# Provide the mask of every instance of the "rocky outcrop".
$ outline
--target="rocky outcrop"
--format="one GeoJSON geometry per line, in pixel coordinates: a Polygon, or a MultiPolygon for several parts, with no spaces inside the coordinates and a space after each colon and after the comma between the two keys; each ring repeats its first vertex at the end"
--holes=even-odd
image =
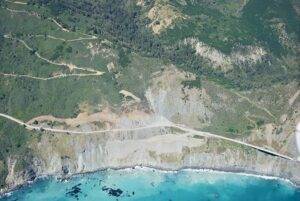
{"type": "MultiPolygon", "coordinates": [[[[135,108],[131,107],[119,114],[105,108],[96,113],[82,112],[75,118],[66,119],[54,117],[49,115],[37,117],[27,123],[45,127],[59,126],[63,129],[82,131],[87,134],[61,133],[55,133],[44,131],[40,137],[34,138],[30,143],[30,148],[34,151],[32,163],[24,170],[16,171],[16,159],[9,158],[7,163],[9,171],[6,181],[9,190],[10,189],[44,175],[53,175],[61,177],[68,177],[74,174],[89,172],[109,168],[133,167],[139,165],[171,170],[177,170],[183,168],[199,168],[246,172],[286,178],[300,185],[300,163],[264,153],[249,147],[220,139],[201,137],[190,131],[185,131],[165,126],[173,124],[163,124],[169,121],[195,129],[200,129],[206,124],[213,124],[213,118],[217,116],[216,111],[224,108],[231,111],[225,114],[232,115],[236,105],[244,102],[246,98],[236,98],[232,92],[208,85],[202,88],[188,87],[183,86],[182,82],[196,79],[194,75],[177,70],[174,66],[167,66],[162,72],[153,76],[151,85],[146,92],[147,105],[135,108]],[[109,131],[96,133],[88,133],[92,130],[119,129],[114,132],[109,131]],[[59,123],[48,125],[49,121],[59,123]],[[142,129],[134,129],[142,126],[142,129]]],[[[288,135],[276,134],[273,124],[266,124],[264,130],[260,130],[261,138],[256,132],[244,139],[251,143],[263,147],[267,145],[275,147],[273,142],[278,142],[292,136],[289,128],[285,129],[290,123],[286,122],[299,119],[292,115],[293,119],[286,115],[282,128],[288,135]],[[267,143],[257,144],[265,139],[267,143]]],[[[279,147],[283,153],[290,153],[286,147],[279,147]]],[[[139,106],[143,103],[136,101],[139,106]]]]}
{"type": "Polygon", "coordinates": [[[221,71],[226,72],[232,69],[234,65],[248,64],[252,65],[262,61],[262,60],[267,54],[267,53],[262,47],[254,46],[242,46],[234,48],[237,50],[232,51],[232,53],[228,55],[223,53],[215,48],[211,47],[195,38],[186,38],[183,42],[183,44],[188,45],[189,45],[194,49],[195,49],[197,55],[210,63],[213,68],[223,70],[221,71]]]}
{"type": "Polygon", "coordinates": [[[173,66],[167,66],[164,71],[160,76],[153,78],[152,83],[152,87],[146,91],[146,97],[149,103],[150,107],[154,113],[162,116],[173,122],[184,124],[193,127],[200,127],[209,123],[211,118],[213,114],[212,109],[213,106],[211,105],[212,101],[210,97],[205,89],[183,87],[182,82],[186,81],[195,80],[195,75],[187,73],[178,70],[173,66]]]}
{"type": "MultiPolygon", "coordinates": [[[[7,160],[7,164],[8,174],[5,181],[6,185],[7,186],[3,189],[0,189],[0,194],[8,191],[24,184],[27,182],[29,182],[34,181],[37,177],[37,175],[35,174],[39,172],[36,165],[34,161],[32,161],[32,163],[28,165],[23,169],[18,168],[17,165],[18,159],[13,157],[9,157],[7,160]]],[[[38,162],[38,161],[39,160],[35,161],[38,162]]]]}
{"type": "Polygon", "coordinates": [[[289,179],[295,183],[300,184],[300,163],[283,159],[263,153],[259,151],[229,142],[220,140],[195,136],[191,133],[184,133],[168,128],[162,129],[152,129],[140,131],[100,134],[71,136],[58,134],[51,136],[46,134],[37,146],[40,164],[37,175],[59,175],[63,177],[74,174],[88,172],[108,168],[118,168],[135,166],[139,165],[165,169],[175,170],[183,168],[205,168],[229,171],[239,171],[280,177],[289,179]]]}
{"type": "MultiPolygon", "coordinates": [[[[218,139],[199,136],[189,132],[184,132],[180,130],[168,127],[149,127],[144,129],[101,133],[83,134],[52,133],[44,132],[40,139],[31,143],[31,148],[34,152],[35,157],[30,166],[24,170],[17,172],[15,167],[16,163],[16,159],[9,159],[8,164],[9,173],[6,181],[8,189],[10,189],[41,176],[50,175],[61,177],[68,177],[74,174],[83,173],[109,168],[133,167],[138,165],[170,170],[177,170],[183,168],[200,168],[254,173],[285,178],[289,179],[300,186],[300,163],[273,156],[239,144],[218,139]]],[[[128,121],[126,127],[133,126],[128,121]]]]}
{"type": "Polygon", "coordinates": [[[37,177],[48,175],[52,175],[60,177],[68,177],[74,174],[83,173],[109,168],[116,168],[140,166],[144,166],[170,170],[176,170],[184,168],[197,168],[244,172],[265,175],[274,176],[288,179],[300,186],[300,163],[265,154],[256,150],[232,143],[220,140],[195,136],[191,133],[184,133],[168,128],[163,129],[152,129],[140,131],[99,134],[83,135],[70,136],[65,134],[44,135],[39,143],[36,144],[36,151],[37,157],[33,163],[34,169],[30,168],[20,173],[14,172],[14,167],[15,161],[10,160],[10,170],[8,178],[7,176],[8,189],[13,188],[37,177]]]}

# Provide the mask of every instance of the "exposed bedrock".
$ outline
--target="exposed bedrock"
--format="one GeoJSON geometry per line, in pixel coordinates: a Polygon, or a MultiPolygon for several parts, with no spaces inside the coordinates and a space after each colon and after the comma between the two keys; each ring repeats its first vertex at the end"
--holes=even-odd
{"type": "Polygon", "coordinates": [[[37,147],[39,155],[38,158],[37,175],[53,175],[68,176],[73,174],[94,171],[107,168],[116,168],[129,167],[138,165],[175,170],[183,168],[206,168],[230,171],[239,171],[280,177],[289,179],[300,185],[300,163],[283,159],[273,156],[239,145],[221,140],[197,137],[190,133],[179,133],[171,129],[152,129],[147,131],[123,132],[112,134],[99,135],[95,134],[91,135],[80,135],[71,137],[67,135],[55,135],[51,137],[43,137],[37,147]],[[141,135],[141,133],[150,133],[148,134],[141,135]]]}

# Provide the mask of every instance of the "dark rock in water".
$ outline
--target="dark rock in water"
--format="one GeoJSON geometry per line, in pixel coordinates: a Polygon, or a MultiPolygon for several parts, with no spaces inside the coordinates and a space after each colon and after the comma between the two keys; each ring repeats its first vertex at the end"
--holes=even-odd
{"type": "Polygon", "coordinates": [[[66,177],[63,177],[58,180],[62,181],[60,182],[69,181],[70,178],[66,177]]]}
{"type": "Polygon", "coordinates": [[[103,188],[102,186],[102,191],[105,191],[109,194],[107,195],[118,197],[122,195],[123,191],[120,189],[115,189],[104,186],[103,188]]]}
{"type": "Polygon", "coordinates": [[[66,194],[68,196],[76,198],[78,201],[79,197],[79,194],[83,193],[82,192],[80,187],[81,185],[81,183],[78,184],[74,186],[69,190],[68,191],[66,194]]]}

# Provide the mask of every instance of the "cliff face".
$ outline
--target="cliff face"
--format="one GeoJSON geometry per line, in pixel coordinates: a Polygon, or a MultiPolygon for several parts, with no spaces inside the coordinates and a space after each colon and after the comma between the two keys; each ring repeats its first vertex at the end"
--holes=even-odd
{"type": "Polygon", "coordinates": [[[36,150],[39,156],[34,160],[33,169],[28,169],[23,172],[14,172],[14,161],[11,161],[10,173],[7,179],[8,189],[32,180],[37,176],[54,175],[61,177],[65,177],[74,174],[88,172],[106,168],[115,168],[130,167],[139,165],[171,170],[175,170],[183,168],[204,168],[229,171],[239,171],[280,177],[289,179],[299,185],[300,183],[300,163],[294,162],[268,155],[258,151],[219,140],[206,138],[201,138],[197,137],[192,134],[184,134],[168,129],[160,130],[138,132],[107,134],[79,135],[75,137],[58,134],[52,135],[45,135],[37,145],[36,150]],[[151,134],[147,136],[146,133],[151,134]]]}
{"type": "Polygon", "coordinates": [[[39,141],[32,142],[32,147],[35,151],[35,157],[29,167],[21,171],[17,171],[15,166],[16,162],[14,159],[9,159],[9,173],[6,181],[7,185],[7,189],[11,189],[28,181],[31,181],[38,177],[46,175],[52,175],[60,177],[67,177],[73,174],[89,172],[107,168],[114,168],[131,167],[139,165],[158,168],[162,169],[175,170],[183,168],[203,168],[230,171],[237,171],[268,175],[285,178],[289,179],[299,185],[300,183],[300,163],[288,160],[267,154],[245,146],[215,138],[202,137],[193,133],[184,132],[166,127],[164,128],[152,128],[132,131],[112,132],[93,134],[83,134],[75,135],[44,133],[39,141]]]}
{"type": "Polygon", "coordinates": [[[37,147],[39,162],[37,166],[37,175],[56,175],[67,176],[73,174],[94,171],[105,168],[117,168],[140,165],[174,170],[187,167],[218,169],[232,171],[242,171],[269,175],[291,179],[295,183],[300,184],[300,164],[273,156],[239,145],[221,140],[205,138],[199,137],[189,133],[182,133],[169,129],[163,129],[159,130],[147,130],[136,132],[124,132],[104,134],[80,135],[74,137],[57,134],[53,136],[44,136],[37,147]]]}
{"type": "MultiPolygon", "coordinates": [[[[300,163],[273,156],[237,143],[230,142],[226,140],[200,136],[193,132],[181,130],[170,126],[170,122],[181,124],[194,129],[208,129],[213,133],[237,139],[291,156],[296,156],[292,125],[299,120],[299,113],[288,111],[298,110],[299,101],[290,104],[285,112],[283,121],[266,124],[259,127],[255,121],[257,117],[269,118],[270,111],[263,104],[269,101],[263,99],[259,102],[252,101],[245,95],[238,94],[207,82],[201,88],[185,87],[183,82],[196,80],[194,75],[179,71],[173,66],[169,66],[162,72],[153,76],[151,85],[145,93],[145,100],[138,101],[134,100],[124,101],[124,111],[116,113],[106,107],[96,113],[90,113],[84,110],[75,118],[64,119],[47,115],[34,118],[26,123],[46,127],[53,126],[60,129],[74,130],[88,132],[84,134],[44,132],[30,142],[30,148],[33,152],[33,160],[26,169],[18,171],[15,166],[17,159],[9,158],[7,163],[9,171],[6,181],[7,190],[43,175],[56,175],[60,177],[67,177],[73,174],[89,172],[107,168],[115,168],[130,167],[139,165],[174,170],[185,168],[204,168],[231,171],[238,171],[275,176],[289,179],[300,185],[300,163]],[[244,129],[243,124],[247,125],[247,130],[249,125],[255,124],[249,135],[228,135],[226,128],[229,125],[240,130],[244,129]],[[119,129],[113,132],[88,133],[89,131],[119,129]]],[[[293,95],[295,86],[290,86],[290,93],[293,95]]],[[[253,96],[253,101],[257,97],[253,96]]]]}

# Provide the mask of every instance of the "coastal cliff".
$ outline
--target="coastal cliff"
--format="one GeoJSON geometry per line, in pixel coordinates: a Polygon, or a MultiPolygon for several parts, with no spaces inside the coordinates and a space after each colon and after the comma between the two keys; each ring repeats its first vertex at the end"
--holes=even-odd
{"type": "Polygon", "coordinates": [[[29,169],[22,172],[14,172],[14,161],[11,162],[11,168],[8,178],[7,176],[8,189],[11,189],[35,178],[47,175],[51,175],[63,178],[68,177],[74,174],[83,173],[109,168],[121,168],[139,166],[145,166],[168,170],[176,170],[184,168],[209,169],[220,170],[234,172],[242,172],[279,177],[288,179],[298,185],[300,184],[299,162],[291,161],[277,157],[272,156],[253,149],[214,139],[208,138],[203,138],[190,134],[179,133],[170,129],[163,129],[156,131],[150,135],[144,135],[147,131],[98,135],[97,134],[72,136],[57,134],[48,137],[43,137],[37,147],[38,157],[33,161],[34,165],[29,169]]]}
{"type": "Polygon", "coordinates": [[[269,175],[288,179],[299,185],[300,179],[299,151],[295,142],[295,127],[300,122],[299,43],[300,5],[297,0],[237,0],[233,1],[157,0],[103,0],[99,1],[91,0],[25,0],[11,1],[0,1],[0,193],[6,192],[37,178],[50,175],[61,178],[67,178],[75,174],[101,170],[107,168],[118,168],[140,166],[147,166],[174,171],[183,168],[201,168],[269,175]]]}
{"type": "MultiPolygon", "coordinates": [[[[7,159],[8,173],[5,181],[6,187],[2,192],[12,189],[36,178],[50,175],[62,178],[68,177],[74,174],[90,172],[110,168],[121,168],[139,166],[144,166],[170,170],[178,170],[184,168],[209,169],[238,172],[242,172],[279,177],[288,179],[298,185],[300,184],[300,163],[295,160],[290,160],[249,146],[241,143],[246,142],[282,154],[296,158],[295,139],[292,127],[299,119],[299,114],[295,112],[288,115],[282,115],[286,118],[277,123],[269,124],[253,129],[250,135],[232,136],[220,131],[214,124],[218,124],[218,118],[222,117],[221,111],[226,112],[230,111],[234,118],[240,118],[235,113],[242,109],[237,104],[251,105],[245,97],[237,99],[233,93],[220,88],[207,82],[201,89],[184,87],[182,82],[196,79],[192,74],[186,74],[177,70],[174,66],[169,66],[161,73],[155,76],[152,80],[151,87],[145,92],[145,100],[141,101],[132,94],[126,91],[126,95],[131,97],[123,102],[123,111],[118,113],[108,108],[103,109],[99,112],[89,113],[84,109],[74,118],[58,118],[50,115],[40,116],[29,120],[26,124],[45,128],[55,128],[65,130],[70,130],[70,132],[58,133],[45,130],[40,132],[35,131],[28,145],[31,152],[31,157],[23,169],[15,167],[19,159],[12,157],[7,159]],[[200,130],[206,130],[216,132],[221,138],[213,137],[208,131],[202,134],[200,130]],[[176,128],[172,125],[185,125],[181,128],[192,128],[192,130],[176,128]],[[71,133],[73,129],[82,133],[71,133]],[[229,108],[225,107],[231,104],[236,104],[229,108]],[[236,139],[239,143],[234,142],[229,139],[236,139]]],[[[264,109],[258,108],[258,114],[268,115],[264,109]]],[[[299,101],[291,108],[297,111],[299,101]]],[[[291,85],[292,93],[296,85],[291,85]]],[[[251,109],[246,108],[245,115],[251,109]]]]}

